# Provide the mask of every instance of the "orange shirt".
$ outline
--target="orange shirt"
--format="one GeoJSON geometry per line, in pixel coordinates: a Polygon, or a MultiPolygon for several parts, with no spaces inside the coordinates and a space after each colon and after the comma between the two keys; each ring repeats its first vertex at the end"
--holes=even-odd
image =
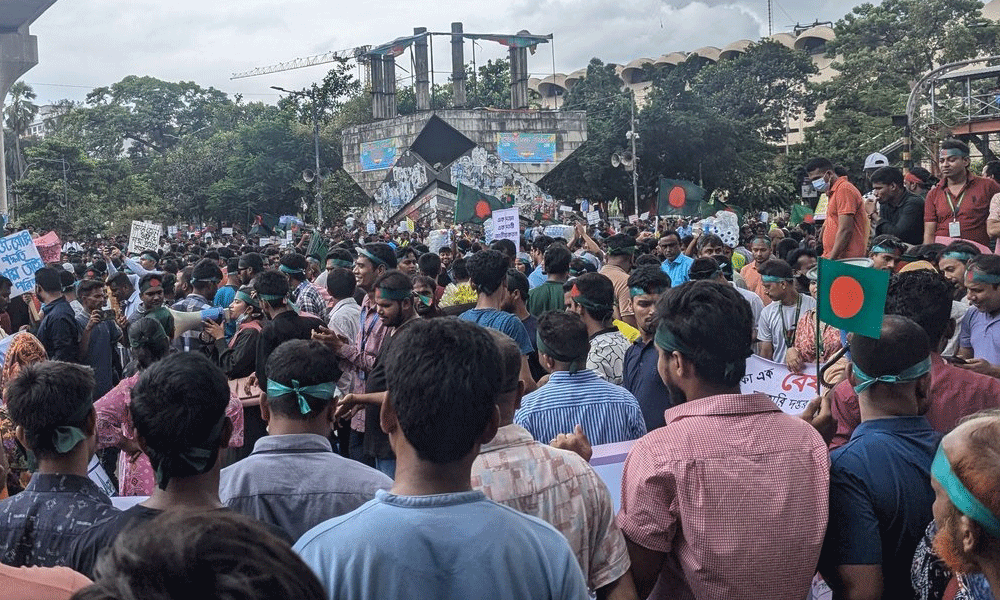
{"type": "Polygon", "coordinates": [[[868,240],[866,234],[868,226],[868,218],[864,209],[862,196],[858,189],[844,177],[839,177],[830,189],[827,216],[822,232],[823,257],[829,258],[835,242],[839,228],[839,216],[852,216],[851,224],[852,230],[851,238],[845,250],[838,258],[851,258],[864,257],[866,253],[868,240]]]}
{"type": "Polygon", "coordinates": [[[744,279],[748,290],[757,294],[761,299],[765,307],[773,301],[767,294],[763,286],[763,282],[761,277],[757,270],[756,261],[752,261],[740,270],[740,274],[744,279]]]}

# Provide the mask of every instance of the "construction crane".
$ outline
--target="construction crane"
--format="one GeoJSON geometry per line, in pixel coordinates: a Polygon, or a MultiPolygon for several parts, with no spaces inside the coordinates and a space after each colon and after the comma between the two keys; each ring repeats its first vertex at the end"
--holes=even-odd
{"type": "Polygon", "coordinates": [[[334,62],[344,63],[350,60],[357,60],[360,64],[364,59],[364,55],[372,46],[359,46],[352,49],[333,51],[318,55],[296,59],[268,66],[259,67],[246,71],[232,74],[231,80],[258,76],[334,62]]]}

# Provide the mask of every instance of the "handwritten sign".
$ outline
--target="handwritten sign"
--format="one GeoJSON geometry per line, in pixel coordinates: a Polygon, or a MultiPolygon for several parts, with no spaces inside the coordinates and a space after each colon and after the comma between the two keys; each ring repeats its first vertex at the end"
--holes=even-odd
{"type": "Polygon", "coordinates": [[[22,231],[0,239],[0,273],[12,281],[11,298],[34,290],[35,284],[35,272],[45,266],[36,247],[27,231],[22,231]]]}
{"type": "Polygon", "coordinates": [[[176,236],[178,232],[178,227],[176,226],[169,226],[167,227],[168,235],[171,236],[176,236]]]}
{"type": "Polygon", "coordinates": [[[225,227],[221,228],[221,233],[224,235],[233,235],[234,231],[235,230],[231,227],[225,227]]]}
{"type": "Polygon", "coordinates": [[[520,253],[520,235],[519,212],[517,207],[494,210],[492,214],[493,222],[493,240],[508,239],[512,241],[520,253]]]}
{"type": "Polygon", "coordinates": [[[439,253],[442,247],[451,246],[451,231],[447,229],[439,229],[429,232],[426,243],[431,253],[439,253]]]}
{"type": "Polygon", "coordinates": [[[131,229],[128,248],[128,253],[139,253],[145,250],[153,250],[157,249],[162,229],[160,225],[148,223],[140,221],[132,221],[131,229]]]}
{"type": "Polygon", "coordinates": [[[60,258],[61,250],[61,242],[58,236],[53,230],[48,233],[33,240],[38,250],[42,260],[46,264],[58,262],[60,258]]]}
{"type": "Polygon", "coordinates": [[[816,372],[815,365],[808,365],[801,374],[792,373],[786,365],[767,360],[753,354],[746,362],[746,374],[740,383],[741,392],[745,394],[759,393],[768,395],[775,404],[785,413],[797,416],[801,414],[809,402],[816,397],[816,372]]]}
{"type": "Polygon", "coordinates": [[[638,222],[639,218],[638,216],[633,214],[628,216],[628,221],[633,224],[638,222]]]}
{"type": "Polygon", "coordinates": [[[600,222],[600,215],[598,211],[594,210],[587,213],[587,221],[589,225],[598,225],[600,222]]]}

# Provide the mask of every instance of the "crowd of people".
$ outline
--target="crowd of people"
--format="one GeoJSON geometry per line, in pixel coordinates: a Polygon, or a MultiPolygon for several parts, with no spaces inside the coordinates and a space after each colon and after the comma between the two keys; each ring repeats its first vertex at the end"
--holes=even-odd
{"type": "Polygon", "coordinates": [[[881,164],[867,174],[868,197],[828,160],[815,158],[804,169],[827,205],[823,223],[747,220],[732,248],[706,229],[678,218],[564,229],[564,238],[529,225],[520,240],[483,241],[473,230],[454,228],[444,244],[428,248],[426,232],[324,231],[322,245],[302,231],[288,246],[244,235],[172,239],[130,256],[124,239],[68,241],[59,260],[35,272],[35,292],[11,297],[11,282],[0,277],[0,327],[3,331],[0,521],[0,589],[4,598],[134,599],[139,598],[567,598],[835,598],[986,599],[1000,591],[1000,328],[1000,258],[987,249],[1000,230],[1000,183],[971,173],[967,146],[950,140],[941,145],[940,183],[881,164]],[[843,332],[817,316],[818,258],[850,261],[892,273],[879,338],[843,332]],[[821,362],[823,389],[801,415],[786,414],[766,395],[740,391],[752,354],[799,372],[821,362]],[[628,444],[620,481],[611,486],[590,464],[596,445],[628,444]]]}

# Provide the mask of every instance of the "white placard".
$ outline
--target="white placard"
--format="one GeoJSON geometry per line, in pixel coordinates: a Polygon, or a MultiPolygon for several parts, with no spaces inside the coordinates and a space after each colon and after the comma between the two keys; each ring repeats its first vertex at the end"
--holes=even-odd
{"type": "Polygon", "coordinates": [[[746,362],[746,374],[740,382],[741,393],[745,394],[760,393],[768,395],[775,404],[785,413],[796,416],[800,415],[808,403],[817,396],[816,382],[817,383],[815,364],[807,364],[802,374],[792,373],[786,365],[768,360],[753,354],[746,362]]]}
{"type": "Polygon", "coordinates": [[[171,236],[176,236],[178,232],[178,227],[174,225],[175,226],[169,226],[167,227],[168,235],[171,236]]]}
{"type": "Polygon", "coordinates": [[[587,221],[589,225],[598,225],[600,222],[600,216],[599,211],[595,210],[587,213],[587,221]]]}
{"type": "Polygon", "coordinates": [[[514,242],[518,252],[520,252],[520,235],[519,210],[516,206],[512,208],[494,210],[492,214],[493,224],[493,240],[502,239],[508,239],[514,242]]]}
{"type": "Polygon", "coordinates": [[[234,227],[223,227],[220,232],[224,235],[233,235],[234,231],[234,227]]]}
{"type": "Polygon", "coordinates": [[[128,248],[128,253],[139,253],[145,250],[156,250],[159,245],[159,241],[162,231],[162,227],[157,224],[148,223],[141,221],[132,221],[131,229],[128,248]]]}
{"type": "Polygon", "coordinates": [[[289,247],[294,246],[294,233],[291,229],[287,229],[285,236],[285,245],[289,247]]]}
{"type": "Polygon", "coordinates": [[[639,217],[640,220],[647,220],[649,217],[649,211],[642,213],[639,217]]]}
{"type": "Polygon", "coordinates": [[[769,216],[768,212],[761,212],[759,216],[762,223],[767,223],[769,218],[769,216]]]}
{"type": "Polygon", "coordinates": [[[11,297],[15,297],[27,292],[33,292],[35,285],[35,272],[45,266],[29,232],[25,230],[5,237],[0,238],[0,273],[6,277],[12,282],[11,297]]]}
{"type": "Polygon", "coordinates": [[[376,234],[376,226],[374,222],[369,221],[366,225],[366,230],[367,234],[372,235],[376,234]]]}
{"type": "Polygon", "coordinates": [[[633,224],[638,222],[639,218],[638,216],[633,214],[628,216],[628,221],[633,224]]]}
{"type": "Polygon", "coordinates": [[[100,463],[96,455],[93,455],[88,464],[88,477],[93,482],[109,496],[113,496],[117,495],[117,491],[114,486],[110,478],[100,463]]]}
{"type": "Polygon", "coordinates": [[[562,212],[573,212],[574,208],[568,205],[560,205],[559,210],[562,212]]]}
{"type": "Polygon", "coordinates": [[[437,254],[442,247],[449,246],[451,245],[451,231],[448,229],[438,229],[430,232],[427,238],[426,244],[431,252],[437,254]]]}

